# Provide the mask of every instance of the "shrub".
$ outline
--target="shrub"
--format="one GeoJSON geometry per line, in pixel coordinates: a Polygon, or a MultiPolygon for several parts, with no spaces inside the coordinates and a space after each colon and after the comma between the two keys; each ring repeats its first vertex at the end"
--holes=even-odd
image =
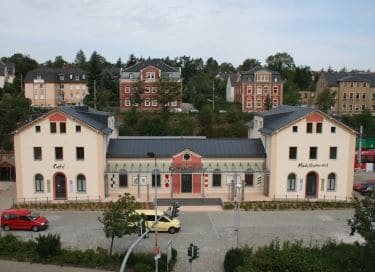
{"type": "Polygon", "coordinates": [[[244,257],[243,250],[239,248],[233,248],[226,252],[224,263],[224,271],[226,272],[230,272],[235,271],[237,267],[242,266],[244,263],[244,257]]]}
{"type": "Polygon", "coordinates": [[[61,247],[60,236],[59,234],[49,234],[47,235],[41,235],[40,234],[38,238],[36,238],[37,242],[36,250],[40,257],[43,258],[47,258],[58,255],[61,251],[61,247]]]}

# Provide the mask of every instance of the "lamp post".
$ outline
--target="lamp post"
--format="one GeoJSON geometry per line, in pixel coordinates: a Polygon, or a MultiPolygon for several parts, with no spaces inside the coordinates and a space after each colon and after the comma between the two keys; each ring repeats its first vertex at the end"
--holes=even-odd
{"type": "Polygon", "coordinates": [[[148,152],[147,155],[148,157],[153,158],[154,158],[154,178],[155,196],[154,200],[155,214],[155,272],[158,272],[158,260],[159,256],[158,255],[160,254],[158,246],[158,228],[157,209],[158,208],[157,201],[157,175],[156,173],[157,169],[156,154],[153,152],[148,152]]]}

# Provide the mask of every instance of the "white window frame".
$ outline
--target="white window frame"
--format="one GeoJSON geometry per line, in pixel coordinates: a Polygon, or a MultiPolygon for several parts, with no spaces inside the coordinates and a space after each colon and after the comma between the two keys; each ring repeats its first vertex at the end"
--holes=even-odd
{"type": "Polygon", "coordinates": [[[155,99],[154,98],[151,102],[153,107],[159,106],[158,105],[158,101],[155,99]]]}
{"type": "Polygon", "coordinates": [[[131,101],[129,99],[125,99],[125,104],[124,102],[125,106],[131,106],[131,101]]]}
{"type": "Polygon", "coordinates": [[[146,75],[147,80],[154,80],[155,78],[155,72],[147,72],[146,75]]]}
{"type": "Polygon", "coordinates": [[[150,99],[145,99],[145,106],[148,107],[150,106],[150,99]]]}
{"type": "Polygon", "coordinates": [[[125,86],[125,93],[130,93],[130,86],[125,86]]]}

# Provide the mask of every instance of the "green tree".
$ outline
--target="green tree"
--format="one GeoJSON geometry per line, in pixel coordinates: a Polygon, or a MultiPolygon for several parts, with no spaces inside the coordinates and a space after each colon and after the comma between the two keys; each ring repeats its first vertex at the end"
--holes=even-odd
{"type": "Polygon", "coordinates": [[[138,216],[135,212],[137,205],[134,197],[128,193],[126,193],[115,202],[110,201],[108,206],[103,213],[102,217],[98,217],[99,222],[103,224],[104,228],[103,229],[106,237],[111,239],[110,253],[109,254],[111,257],[113,246],[115,236],[120,238],[124,235],[128,235],[137,232],[137,223],[139,219],[139,214],[138,216]]]}
{"type": "Polygon", "coordinates": [[[138,60],[137,59],[134,55],[135,54],[130,54],[130,55],[127,62],[126,61],[125,67],[129,67],[137,63],[138,60]]]}
{"type": "Polygon", "coordinates": [[[369,245],[371,245],[372,249],[375,250],[374,245],[375,247],[375,193],[373,193],[360,200],[356,196],[354,199],[355,214],[354,216],[357,222],[357,229],[359,233],[363,236],[369,245]]]}
{"type": "Polygon", "coordinates": [[[268,69],[279,72],[283,78],[288,78],[288,74],[295,69],[295,64],[293,59],[288,53],[284,52],[282,53],[277,53],[274,55],[269,56],[266,60],[267,66],[268,69]]]}
{"type": "Polygon", "coordinates": [[[272,107],[272,102],[270,97],[269,94],[268,94],[265,100],[265,108],[267,111],[271,109],[272,107]]]}
{"type": "Polygon", "coordinates": [[[219,65],[219,69],[221,73],[230,74],[234,73],[236,71],[235,67],[230,63],[224,62],[219,65]]]}
{"type": "Polygon", "coordinates": [[[309,66],[299,66],[301,67],[296,67],[293,74],[293,81],[299,89],[300,90],[302,91],[313,90],[312,87],[312,82],[313,84],[312,77],[312,72],[309,66]]]}
{"type": "Polygon", "coordinates": [[[290,105],[294,106],[299,104],[300,98],[300,94],[298,89],[294,83],[288,82],[285,84],[284,85],[283,104],[290,105]]]}
{"type": "Polygon", "coordinates": [[[4,57],[1,59],[5,62],[8,62],[16,64],[15,65],[16,74],[21,74],[23,79],[24,77],[25,79],[26,74],[31,70],[38,68],[39,66],[38,62],[30,57],[30,56],[19,53],[17,53],[9,57],[4,57]]]}
{"type": "Polygon", "coordinates": [[[77,53],[75,57],[74,64],[78,67],[82,69],[85,69],[86,67],[86,61],[87,63],[86,57],[82,49],[80,49],[77,53]]]}
{"type": "Polygon", "coordinates": [[[181,92],[180,83],[170,79],[164,74],[162,73],[160,77],[157,82],[158,90],[158,101],[161,105],[162,109],[162,111],[167,111],[168,109],[168,103],[178,100],[179,97],[181,97],[181,92]]]}
{"type": "Polygon", "coordinates": [[[102,83],[102,70],[104,65],[102,61],[102,57],[95,51],[91,55],[90,59],[87,64],[88,78],[88,85],[89,93],[90,94],[85,97],[85,104],[87,104],[92,105],[94,101],[94,84],[97,89],[102,83]]]}
{"type": "Polygon", "coordinates": [[[316,105],[320,111],[327,112],[331,109],[331,107],[335,105],[335,100],[336,92],[332,92],[328,89],[324,89],[321,93],[320,92],[316,99],[316,105]]]}
{"type": "Polygon", "coordinates": [[[260,67],[262,67],[261,62],[258,61],[258,60],[251,58],[252,59],[247,58],[249,59],[245,59],[242,64],[238,66],[237,70],[242,71],[247,71],[253,68],[260,67]]]}

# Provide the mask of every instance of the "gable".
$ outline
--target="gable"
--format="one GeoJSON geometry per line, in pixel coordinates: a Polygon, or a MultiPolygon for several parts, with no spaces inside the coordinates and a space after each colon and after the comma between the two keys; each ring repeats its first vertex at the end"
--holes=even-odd
{"type": "Polygon", "coordinates": [[[307,116],[306,117],[306,121],[309,122],[322,122],[324,121],[324,117],[320,114],[317,112],[313,112],[313,113],[307,116]]]}
{"type": "Polygon", "coordinates": [[[52,122],[64,122],[68,119],[65,116],[59,113],[55,113],[55,114],[49,116],[49,121],[52,122]]]}

